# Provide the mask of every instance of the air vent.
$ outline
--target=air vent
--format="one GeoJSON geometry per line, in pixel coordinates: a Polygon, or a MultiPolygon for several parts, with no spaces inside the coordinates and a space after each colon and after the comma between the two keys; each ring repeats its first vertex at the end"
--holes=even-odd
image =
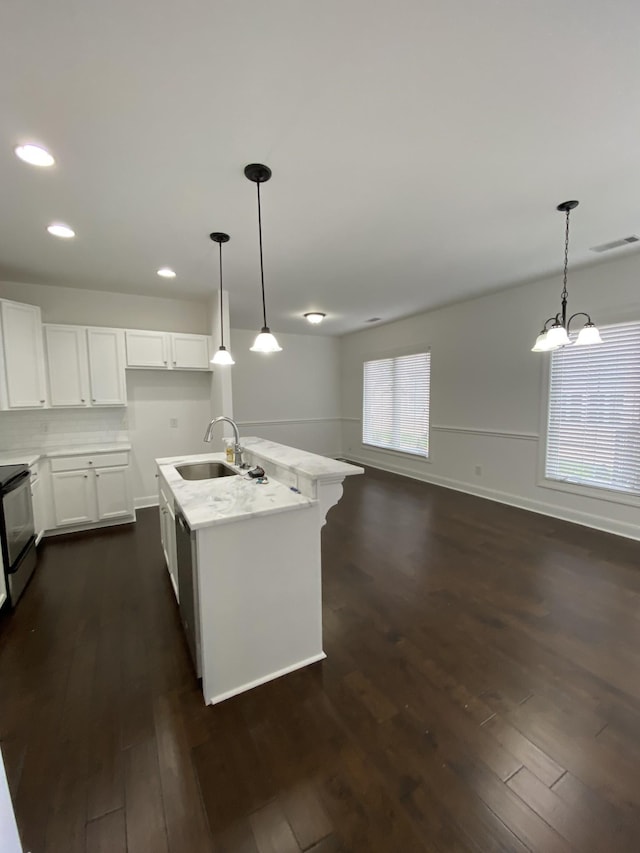
{"type": "Polygon", "coordinates": [[[364,321],[367,323],[371,323],[378,322],[382,319],[378,317],[374,317],[364,321]]]}
{"type": "Polygon", "coordinates": [[[630,236],[596,246],[591,247],[591,251],[602,253],[640,241],[640,237],[631,234],[630,236]]]}

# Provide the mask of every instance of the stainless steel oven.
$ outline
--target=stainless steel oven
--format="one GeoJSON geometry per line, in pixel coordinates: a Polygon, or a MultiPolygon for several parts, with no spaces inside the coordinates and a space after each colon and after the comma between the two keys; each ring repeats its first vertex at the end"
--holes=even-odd
{"type": "Polygon", "coordinates": [[[30,485],[30,472],[28,467],[23,465],[0,466],[0,540],[4,569],[7,579],[11,606],[15,605],[26,586],[36,566],[36,543],[30,485]]]}

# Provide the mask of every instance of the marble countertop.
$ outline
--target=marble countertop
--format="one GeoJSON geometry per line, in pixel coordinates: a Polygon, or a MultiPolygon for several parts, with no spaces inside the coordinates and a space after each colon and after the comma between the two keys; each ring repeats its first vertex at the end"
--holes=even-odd
{"type": "Polygon", "coordinates": [[[247,450],[265,460],[280,466],[286,469],[321,482],[358,474],[364,473],[364,469],[354,465],[256,437],[241,437],[240,443],[247,450]]]}
{"type": "Polygon", "coordinates": [[[225,454],[220,452],[155,459],[160,471],[192,530],[215,525],[234,522],[257,516],[296,510],[304,510],[318,503],[269,477],[267,484],[258,484],[256,480],[245,479],[245,471],[236,476],[223,477],[211,480],[184,480],[174,467],[183,464],[206,462],[225,462],[225,454]]]}
{"type": "Polygon", "coordinates": [[[79,455],[89,455],[93,453],[126,452],[131,451],[131,444],[127,442],[114,442],[106,444],[82,445],[59,448],[50,448],[43,451],[41,455],[52,458],[55,457],[79,455]]]}
{"type": "Polygon", "coordinates": [[[39,450],[16,450],[0,451],[0,465],[7,465],[24,464],[31,467],[42,458],[81,455],[88,455],[96,453],[105,453],[131,450],[131,444],[126,442],[114,442],[116,443],[71,446],[50,448],[39,450]]]}
{"type": "Polygon", "coordinates": [[[28,450],[24,451],[12,451],[0,452],[0,466],[25,464],[30,467],[35,464],[43,456],[40,452],[32,450],[28,450]]]}

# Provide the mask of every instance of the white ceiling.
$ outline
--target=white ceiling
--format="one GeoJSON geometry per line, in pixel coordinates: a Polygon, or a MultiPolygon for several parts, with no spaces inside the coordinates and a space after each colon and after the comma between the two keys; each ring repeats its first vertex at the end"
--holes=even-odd
{"type": "Polygon", "coordinates": [[[0,278],[143,294],[200,299],[217,287],[216,247],[207,238],[211,230],[226,230],[232,235],[224,256],[233,327],[256,328],[261,325],[255,187],[242,176],[245,163],[259,161],[273,168],[273,179],[262,188],[268,318],[273,330],[337,334],[362,327],[371,316],[389,319],[552,272],[562,265],[563,222],[554,205],[569,197],[582,201],[572,220],[572,257],[575,263],[596,259],[589,246],[640,231],[638,144],[640,137],[640,4],[635,0],[483,0],[165,0],[58,0],[48,3],[3,0],[0,13],[0,278]],[[13,145],[27,141],[43,142],[58,159],[53,170],[33,169],[14,158],[13,145]],[[76,240],[57,241],[44,230],[55,219],[76,229],[76,240]],[[328,313],[325,323],[313,331],[299,316],[312,308],[328,313]],[[178,271],[176,280],[160,280],[154,271],[165,264],[178,271]]]}

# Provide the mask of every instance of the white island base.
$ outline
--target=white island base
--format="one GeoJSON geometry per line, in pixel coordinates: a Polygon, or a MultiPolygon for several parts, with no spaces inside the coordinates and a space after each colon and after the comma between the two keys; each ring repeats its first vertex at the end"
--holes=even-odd
{"type": "Polygon", "coordinates": [[[319,511],[316,505],[304,509],[249,519],[234,524],[205,528],[197,532],[199,587],[200,634],[203,692],[206,702],[216,703],[270,680],[325,658],[322,643],[322,606],[319,511]]]}
{"type": "Polygon", "coordinates": [[[343,477],[363,472],[361,468],[259,439],[244,439],[245,458],[250,464],[264,467],[270,482],[264,486],[242,476],[196,481],[183,480],[175,466],[224,459],[221,453],[158,460],[161,495],[171,495],[176,513],[183,515],[194,536],[193,594],[196,626],[196,668],[201,675],[204,701],[212,705],[324,658],[322,628],[321,530],[329,509],[341,499],[343,477]]]}

